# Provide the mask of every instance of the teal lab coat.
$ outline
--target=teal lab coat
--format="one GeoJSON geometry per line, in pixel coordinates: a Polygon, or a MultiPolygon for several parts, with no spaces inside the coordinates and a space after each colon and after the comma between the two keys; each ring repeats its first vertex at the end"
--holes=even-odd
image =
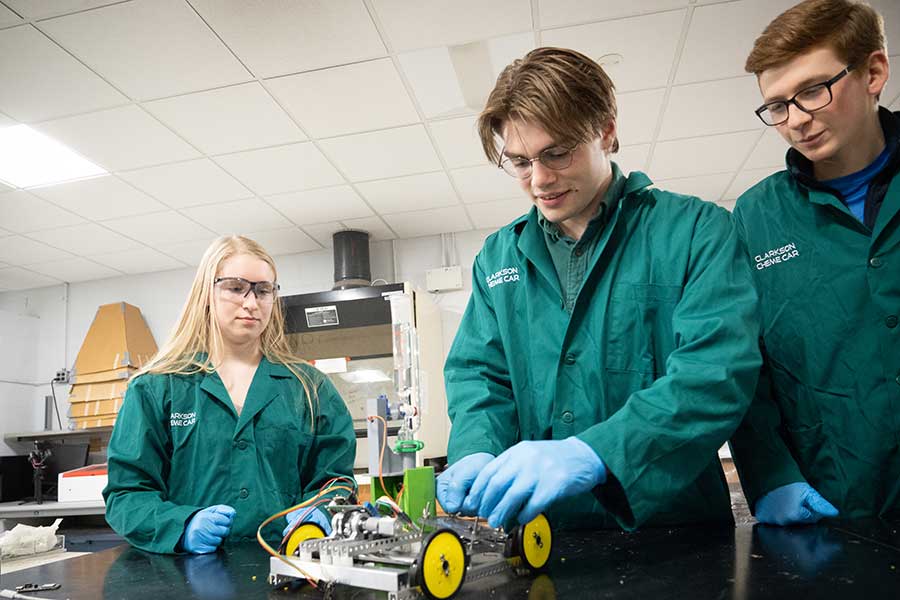
{"type": "Polygon", "coordinates": [[[535,209],[489,237],[474,262],[472,294],[444,368],[452,427],[449,445],[449,462],[479,451],[497,455],[521,440],[561,439],[575,435],[590,445],[607,464],[608,482],[587,493],[560,501],[551,508],[550,519],[555,527],[636,527],[644,523],[682,523],[732,520],[729,493],[716,451],[735,430],[748,406],[760,366],[756,298],[749,269],[728,211],[697,199],[654,189],[644,173],[631,172],[595,247],[581,288],[570,315],[535,209]]]}
{"type": "MultiPolygon", "coordinates": [[[[325,482],[336,476],[352,477],[356,445],[351,416],[329,379],[309,365],[298,365],[316,392],[316,428],[312,432],[306,393],[301,383],[285,366],[262,359],[251,383],[242,412],[238,415],[220,378],[215,372],[190,375],[146,374],[131,380],[108,447],[109,482],[104,491],[107,521],[114,530],[139,549],[162,553],[174,553],[187,523],[196,512],[211,505],[226,504],[237,510],[228,541],[254,540],[259,523],[271,515],[314,495],[325,482]]],[[[263,531],[269,540],[280,536],[283,519],[263,531]]]]}
{"type": "Polygon", "coordinates": [[[806,481],[841,511],[841,518],[884,516],[900,511],[900,266],[900,117],[882,108],[881,121],[892,156],[869,190],[865,223],[858,220],[837,195],[810,177],[808,162],[793,151],[788,153],[788,170],[771,175],[741,196],[733,213],[749,253],[761,305],[764,369],[749,413],[731,442],[744,490],[751,507],[765,493],[791,482],[806,481]]]}

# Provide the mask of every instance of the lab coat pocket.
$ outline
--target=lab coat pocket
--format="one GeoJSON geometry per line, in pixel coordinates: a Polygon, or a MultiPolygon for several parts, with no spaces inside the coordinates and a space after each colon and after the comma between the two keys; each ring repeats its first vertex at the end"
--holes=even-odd
{"type": "Polygon", "coordinates": [[[262,454],[260,462],[272,470],[273,480],[278,482],[281,493],[291,497],[299,490],[299,474],[310,443],[310,437],[308,433],[301,432],[294,423],[289,423],[256,428],[256,440],[262,454]]]}
{"type": "Polygon", "coordinates": [[[675,307],[682,294],[682,286],[636,283],[621,283],[614,286],[609,302],[606,326],[608,332],[605,365],[609,369],[647,373],[649,383],[662,374],[667,356],[674,348],[674,337],[672,321],[675,307]]]}

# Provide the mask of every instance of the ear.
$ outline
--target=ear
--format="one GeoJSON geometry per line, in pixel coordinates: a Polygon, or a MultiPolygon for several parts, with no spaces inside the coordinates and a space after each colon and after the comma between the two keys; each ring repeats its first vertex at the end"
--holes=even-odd
{"type": "Polygon", "coordinates": [[[864,69],[862,74],[865,79],[865,83],[867,88],[867,92],[874,97],[880,96],[887,82],[890,73],[889,60],[884,50],[878,50],[871,53],[865,62],[863,67],[864,69]]]}
{"type": "Polygon", "coordinates": [[[610,119],[607,123],[602,126],[601,131],[603,137],[602,144],[602,148],[606,153],[611,153],[617,136],[617,125],[615,119],[610,119]]]}

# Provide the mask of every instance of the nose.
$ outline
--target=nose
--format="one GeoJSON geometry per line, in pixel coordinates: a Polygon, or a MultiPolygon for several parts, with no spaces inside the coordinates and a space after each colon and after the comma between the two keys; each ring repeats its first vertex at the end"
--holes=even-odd
{"type": "Polygon", "coordinates": [[[250,290],[243,298],[242,306],[249,309],[258,307],[258,301],[255,290],[250,290]]]}
{"type": "Polygon", "coordinates": [[[531,184],[533,189],[540,189],[553,182],[556,178],[556,172],[553,170],[548,168],[538,160],[534,160],[532,164],[531,184]]]}
{"type": "Polygon", "coordinates": [[[812,120],[812,115],[802,110],[794,104],[788,104],[787,111],[788,109],[788,120],[786,124],[790,129],[797,129],[803,127],[812,120]]]}

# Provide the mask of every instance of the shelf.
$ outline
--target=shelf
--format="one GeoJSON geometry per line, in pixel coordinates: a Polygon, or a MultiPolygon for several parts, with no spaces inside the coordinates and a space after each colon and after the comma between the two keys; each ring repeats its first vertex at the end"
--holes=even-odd
{"type": "Polygon", "coordinates": [[[21,504],[17,501],[0,503],[0,518],[7,518],[52,517],[94,515],[105,515],[105,505],[102,499],[89,501],[71,502],[60,502],[50,501],[39,504],[33,502],[21,504]]]}
{"type": "Polygon", "coordinates": [[[101,437],[109,437],[113,429],[112,425],[105,427],[91,428],[79,430],[56,430],[36,432],[16,433],[5,434],[4,439],[7,443],[14,442],[29,442],[37,440],[56,440],[77,439],[101,437]]]}

